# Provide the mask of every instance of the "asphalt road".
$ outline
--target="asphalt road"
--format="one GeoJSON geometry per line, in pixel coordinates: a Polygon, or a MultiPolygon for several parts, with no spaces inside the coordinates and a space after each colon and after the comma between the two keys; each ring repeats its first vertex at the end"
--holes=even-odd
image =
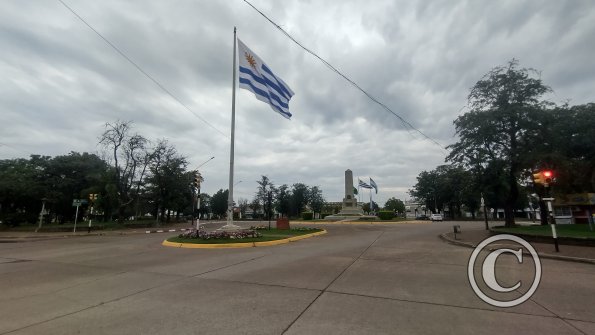
{"type": "MultiPolygon", "coordinates": [[[[517,307],[507,308],[494,307],[482,301],[474,294],[467,277],[467,264],[472,250],[447,244],[436,236],[451,229],[452,222],[386,225],[335,225],[326,227],[328,234],[279,246],[239,249],[187,249],[163,247],[159,244],[168,234],[137,234],[118,236],[94,236],[21,243],[0,243],[0,334],[340,334],[595,334],[595,265],[542,259],[542,282],[533,297],[517,307]]],[[[502,255],[497,262],[496,279],[504,286],[511,286],[520,279],[524,285],[532,280],[532,274],[511,255],[502,255]]],[[[461,223],[463,229],[481,229],[482,223],[461,223]]]]}

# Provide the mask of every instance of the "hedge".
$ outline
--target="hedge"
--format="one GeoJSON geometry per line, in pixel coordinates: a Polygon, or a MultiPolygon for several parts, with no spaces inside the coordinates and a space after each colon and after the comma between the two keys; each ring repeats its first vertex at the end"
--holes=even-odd
{"type": "Polygon", "coordinates": [[[394,212],[392,211],[379,211],[378,216],[380,219],[385,220],[389,220],[394,218],[394,212]]]}
{"type": "Polygon", "coordinates": [[[313,214],[315,213],[311,212],[303,212],[302,215],[302,219],[305,220],[312,220],[313,218],[313,214]]]}

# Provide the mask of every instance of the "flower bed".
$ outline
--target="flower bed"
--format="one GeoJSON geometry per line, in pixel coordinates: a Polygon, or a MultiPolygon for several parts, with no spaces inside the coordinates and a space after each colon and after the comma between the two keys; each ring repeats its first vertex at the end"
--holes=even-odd
{"type": "Polygon", "coordinates": [[[219,239],[234,239],[257,238],[263,235],[253,230],[227,231],[214,231],[208,232],[202,228],[188,230],[182,233],[178,236],[179,238],[190,239],[200,239],[204,240],[219,239]]]}

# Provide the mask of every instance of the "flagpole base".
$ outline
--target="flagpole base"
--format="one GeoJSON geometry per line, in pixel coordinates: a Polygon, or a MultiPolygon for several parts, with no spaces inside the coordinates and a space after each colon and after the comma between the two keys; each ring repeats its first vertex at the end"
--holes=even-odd
{"type": "Polygon", "coordinates": [[[244,230],[246,229],[237,225],[231,224],[227,224],[217,229],[219,231],[235,231],[244,230]]]}

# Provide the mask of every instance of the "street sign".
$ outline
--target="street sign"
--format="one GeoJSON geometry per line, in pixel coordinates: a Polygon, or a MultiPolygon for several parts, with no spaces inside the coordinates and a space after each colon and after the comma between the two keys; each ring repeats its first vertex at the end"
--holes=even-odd
{"type": "Polygon", "coordinates": [[[85,199],[73,199],[72,207],[73,205],[73,207],[77,207],[88,203],[89,202],[85,199]]]}

